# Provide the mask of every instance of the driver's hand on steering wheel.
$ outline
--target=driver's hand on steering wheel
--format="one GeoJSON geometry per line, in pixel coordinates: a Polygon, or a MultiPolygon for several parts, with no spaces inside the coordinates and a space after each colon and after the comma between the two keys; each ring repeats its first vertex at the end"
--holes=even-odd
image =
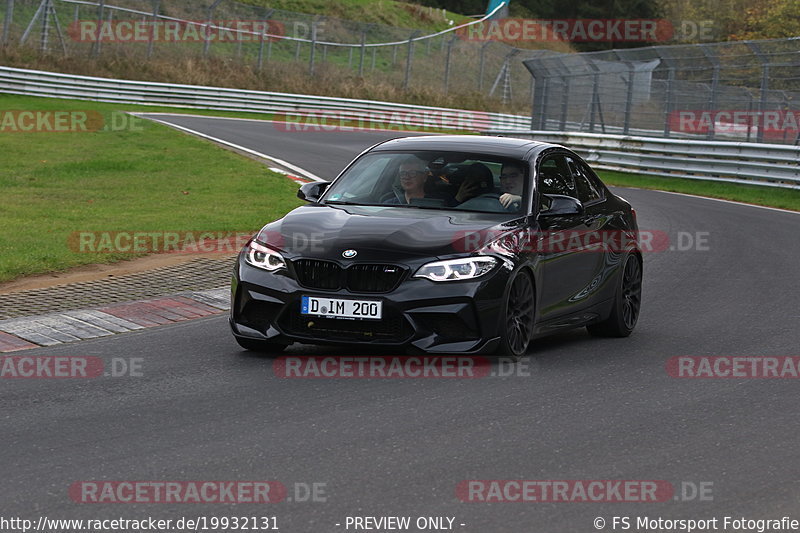
{"type": "Polygon", "coordinates": [[[508,193],[504,193],[498,198],[502,206],[507,209],[511,205],[516,202],[521,202],[521,196],[508,193]]]}

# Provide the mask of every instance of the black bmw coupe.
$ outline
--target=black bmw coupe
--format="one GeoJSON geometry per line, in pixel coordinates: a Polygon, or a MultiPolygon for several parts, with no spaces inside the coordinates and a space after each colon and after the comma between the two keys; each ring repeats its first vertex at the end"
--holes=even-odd
{"type": "Polygon", "coordinates": [[[594,335],[627,337],[636,325],[641,303],[642,262],[635,212],[627,201],[611,193],[583,159],[564,147],[525,139],[467,136],[406,137],[383,142],[361,153],[333,182],[313,182],[302,186],[297,195],[309,203],[266,225],[239,253],[233,281],[230,323],[236,341],[246,349],[277,353],[291,343],[382,345],[414,352],[461,354],[494,353],[517,358],[527,353],[533,339],[566,328],[586,327],[594,335]]]}

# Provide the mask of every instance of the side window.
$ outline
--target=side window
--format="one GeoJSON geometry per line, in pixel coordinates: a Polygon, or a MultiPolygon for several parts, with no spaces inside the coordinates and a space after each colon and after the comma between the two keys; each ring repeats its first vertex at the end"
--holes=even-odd
{"type": "Polygon", "coordinates": [[[599,188],[595,185],[591,176],[587,174],[588,169],[579,161],[571,157],[566,157],[567,163],[575,180],[579,200],[585,204],[598,200],[602,198],[599,188]]]}
{"type": "Polygon", "coordinates": [[[545,194],[554,194],[570,196],[577,198],[576,186],[568,165],[565,156],[561,155],[552,155],[545,158],[539,165],[537,183],[540,193],[545,194]]]}

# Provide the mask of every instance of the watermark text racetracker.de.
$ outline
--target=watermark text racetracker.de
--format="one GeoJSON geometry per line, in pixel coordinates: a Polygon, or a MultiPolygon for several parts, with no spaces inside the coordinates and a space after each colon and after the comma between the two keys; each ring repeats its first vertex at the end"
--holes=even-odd
{"type": "Polygon", "coordinates": [[[455,492],[459,500],[470,503],[659,503],[671,501],[713,501],[713,482],[707,481],[696,482],[690,481],[681,481],[677,485],[665,480],[575,479],[547,480],[505,479],[507,480],[465,480],[458,483],[455,492]]]}
{"type": "Polygon", "coordinates": [[[676,356],[667,360],[666,371],[670,377],[688,379],[712,379],[716,378],[729,379],[800,379],[800,356],[676,356]]]}
{"type": "Polygon", "coordinates": [[[119,111],[104,113],[94,110],[26,110],[0,110],[0,134],[15,133],[81,133],[129,131],[136,132],[144,131],[144,119],[119,111]]]}
{"type": "Polygon", "coordinates": [[[136,19],[107,21],[89,20],[77,20],[68,27],[67,32],[72,40],[78,42],[139,43],[157,42],[162,43],[203,42],[255,42],[279,40],[285,33],[285,25],[279,21],[249,20],[184,21],[153,21],[136,19]]]}
{"type": "Polygon", "coordinates": [[[714,39],[714,20],[683,20],[675,22],[665,19],[534,19],[506,18],[487,21],[460,28],[456,31],[456,35],[463,40],[477,42],[494,41],[512,43],[524,41],[529,42],[565,42],[582,43],[631,42],[650,43],[676,41],[708,41],[714,39]]]}
{"type": "Polygon", "coordinates": [[[528,361],[516,361],[506,358],[489,358],[478,356],[456,355],[448,356],[332,356],[283,356],[276,358],[273,364],[273,372],[276,377],[284,379],[471,379],[490,377],[531,377],[531,367],[528,361]]]}
{"type": "Polygon", "coordinates": [[[453,245],[456,251],[473,252],[484,250],[511,251],[518,253],[525,253],[610,252],[622,253],[636,246],[642,252],[663,252],[710,251],[710,231],[679,231],[673,234],[659,230],[641,230],[637,232],[618,230],[553,230],[539,231],[528,229],[509,231],[490,230],[456,232],[453,245]]]}
{"type": "MultiPolygon", "coordinates": [[[[70,234],[67,239],[67,245],[71,251],[79,253],[112,253],[121,254],[158,253],[231,253],[240,251],[252,237],[253,232],[215,231],[178,231],[115,230],[111,231],[77,231],[70,234]]],[[[308,235],[304,234],[291,237],[285,241],[299,247],[322,242],[321,234],[308,235]]]]}
{"type": "Polygon", "coordinates": [[[126,358],[122,357],[114,357],[107,361],[100,357],[94,356],[4,356],[0,357],[0,379],[77,379],[107,377],[143,377],[143,358],[137,357],[126,358]]]}
{"type": "Polygon", "coordinates": [[[68,489],[69,499],[80,504],[266,504],[287,502],[302,503],[326,503],[328,496],[327,482],[295,482],[289,486],[276,480],[237,481],[231,480],[153,481],[132,480],[116,481],[87,481],[75,481],[68,489]]]}
{"type": "Polygon", "coordinates": [[[417,110],[384,112],[378,111],[340,111],[309,108],[276,114],[273,122],[274,128],[278,131],[290,133],[323,133],[373,131],[439,131],[446,130],[479,132],[487,130],[494,124],[487,113],[477,111],[459,110],[417,110]]]}

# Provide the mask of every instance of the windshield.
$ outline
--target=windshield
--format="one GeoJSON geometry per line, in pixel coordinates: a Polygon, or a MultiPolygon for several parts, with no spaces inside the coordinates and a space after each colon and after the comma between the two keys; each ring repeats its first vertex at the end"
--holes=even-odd
{"type": "Polygon", "coordinates": [[[527,204],[528,184],[528,165],[522,161],[480,154],[441,152],[374,152],[362,156],[337,180],[326,191],[321,201],[327,204],[395,206],[399,208],[440,209],[504,213],[521,213],[527,204]]]}

